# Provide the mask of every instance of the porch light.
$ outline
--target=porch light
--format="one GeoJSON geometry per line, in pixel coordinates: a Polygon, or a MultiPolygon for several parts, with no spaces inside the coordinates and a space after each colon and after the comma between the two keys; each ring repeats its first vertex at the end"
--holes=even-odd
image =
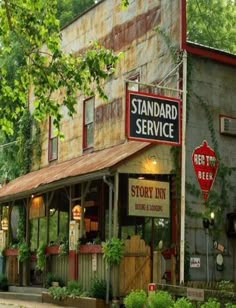
{"type": "Polygon", "coordinates": [[[157,159],[156,155],[152,155],[150,156],[149,157],[150,162],[151,161],[153,165],[156,165],[157,163],[157,159]]]}
{"type": "Polygon", "coordinates": [[[72,210],[73,215],[73,219],[77,221],[79,221],[81,218],[81,213],[82,209],[80,205],[75,205],[72,210]]]}
{"type": "Polygon", "coordinates": [[[7,231],[8,229],[8,220],[6,217],[2,219],[4,220],[1,221],[2,230],[4,231],[7,231]]]}
{"type": "Polygon", "coordinates": [[[210,228],[209,227],[214,225],[215,221],[215,216],[214,212],[211,212],[210,217],[210,219],[206,218],[203,219],[203,227],[206,229],[210,228]]]}

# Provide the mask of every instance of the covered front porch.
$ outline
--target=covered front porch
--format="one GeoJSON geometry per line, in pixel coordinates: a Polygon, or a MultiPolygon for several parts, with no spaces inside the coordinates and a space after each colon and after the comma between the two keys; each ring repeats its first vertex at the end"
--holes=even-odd
{"type": "MultiPolygon", "coordinates": [[[[7,276],[10,285],[27,285],[38,286],[47,284],[49,274],[56,276],[65,284],[70,280],[79,280],[87,290],[93,278],[105,279],[109,276],[114,294],[120,296],[137,287],[147,288],[147,284],[163,274],[158,265],[155,252],[161,240],[164,250],[177,246],[177,225],[178,218],[176,212],[175,175],[171,173],[173,166],[169,151],[171,147],[162,145],[154,145],[132,141],[108,149],[84,155],[76,159],[47,167],[23,176],[9,183],[0,189],[1,221],[5,220],[7,227],[2,226],[1,235],[1,249],[4,255],[5,265],[2,269],[7,276]],[[146,215],[130,215],[128,207],[129,201],[129,183],[131,181],[151,181],[151,183],[167,183],[170,188],[168,192],[169,208],[168,214],[164,217],[154,217],[146,215]],[[115,269],[109,274],[103,256],[101,243],[112,237],[118,237],[126,241],[125,255],[119,267],[115,269]],[[19,261],[20,242],[26,243],[29,253],[23,262],[19,261]],[[39,247],[44,247],[45,258],[44,265],[40,270],[37,266],[37,261],[39,247]],[[153,164],[155,158],[158,164],[153,164]],[[130,281],[124,278],[130,276],[130,281]]],[[[167,269],[166,274],[168,280],[175,279],[175,270],[167,269]]]]}

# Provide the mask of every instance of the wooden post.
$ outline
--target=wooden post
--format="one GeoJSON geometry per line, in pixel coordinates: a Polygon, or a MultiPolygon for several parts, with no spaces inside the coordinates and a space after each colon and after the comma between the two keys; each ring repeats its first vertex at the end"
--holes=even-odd
{"type": "Polygon", "coordinates": [[[176,285],[176,258],[174,254],[171,254],[171,283],[172,285],[176,285]]]}
{"type": "Polygon", "coordinates": [[[153,254],[153,282],[156,283],[161,283],[161,278],[162,280],[161,274],[161,270],[162,266],[161,261],[162,263],[161,258],[161,252],[159,251],[154,251],[153,254]]]}

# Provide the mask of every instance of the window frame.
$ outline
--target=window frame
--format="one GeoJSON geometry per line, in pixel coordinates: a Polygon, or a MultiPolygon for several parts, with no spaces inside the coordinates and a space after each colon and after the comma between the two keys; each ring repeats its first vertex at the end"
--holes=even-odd
{"type": "Polygon", "coordinates": [[[95,97],[93,96],[88,98],[83,101],[83,150],[85,150],[93,148],[94,144],[94,128],[95,120],[94,122],[95,116],[95,97]],[[86,123],[86,104],[87,104],[92,101],[93,109],[92,121],[86,123]],[[87,136],[88,138],[88,126],[91,125],[92,123],[92,135],[93,133],[92,143],[88,143],[87,136]]]}

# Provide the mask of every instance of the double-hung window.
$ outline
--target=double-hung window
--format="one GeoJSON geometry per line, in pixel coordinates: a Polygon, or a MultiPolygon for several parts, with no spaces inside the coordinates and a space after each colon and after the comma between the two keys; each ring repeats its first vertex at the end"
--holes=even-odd
{"type": "Polygon", "coordinates": [[[83,131],[83,148],[86,149],[93,147],[94,139],[94,97],[93,97],[84,101],[84,119],[83,124],[84,122],[83,131]]]}
{"type": "Polygon", "coordinates": [[[53,119],[51,116],[49,119],[49,139],[48,156],[48,160],[50,161],[58,159],[58,137],[56,133],[55,127],[53,123],[53,119]]]}

